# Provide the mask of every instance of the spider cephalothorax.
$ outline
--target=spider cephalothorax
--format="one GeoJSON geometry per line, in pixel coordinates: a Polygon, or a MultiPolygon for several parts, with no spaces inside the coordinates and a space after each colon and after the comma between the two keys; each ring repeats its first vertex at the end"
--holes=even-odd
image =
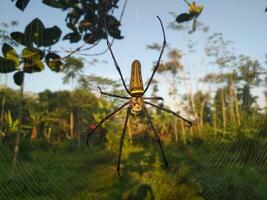
{"type": "Polygon", "coordinates": [[[144,107],[144,99],[141,97],[133,97],[130,99],[129,106],[131,109],[131,114],[135,116],[137,116],[141,114],[142,114],[144,107]]]}
{"type": "Polygon", "coordinates": [[[128,105],[128,107],[124,125],[123,131],[121,136],[119,156],[117,166],[117,172],[120,177],[120,162],[122,150],[122,146],[124,141],[128,119],[130,114],[137,116],[143,113],[145,114],[151,127],[159,145],[165,165],[168,168],[168,163],[164,153],[158,131],[155,128],[153,124],[150,116],[146,108],[146,104],[156,108],[167,112],[172,114],[177,117],[185,121],[189,127],[193,124],[191,122],[177,114],[173,111],[163,107],[157,105],[145,100],[163,100],[163,97],[143,97],[150,85],[154,75],[158,68],[160,64],[160,60],[166,45],[166,40],[163,25],[160,18],[157,16],[160,22],[162,28],[164,40],[163,43],[159,58],[158,57],[157,63],[149,80],[147,85],[144,90],[141,72],[141,63],[137,60],[133,60],[131,68],[130,91],[126,85],[119,66],[112,51],[110,41],[109,43],[108,37],[106,38],[108,47],[114,62],[116,68],[121,78],[124,87],[129,96],[123,96],[112,94],[107,93],[102,91],[100,87],[99,88],[101,94],[124,99],[128,101],[115,110],[100,121],[97,125],[87,136],[87,146],[88,144],[89,138],[102,123],[104,122],[116,113],[128,105]]]}

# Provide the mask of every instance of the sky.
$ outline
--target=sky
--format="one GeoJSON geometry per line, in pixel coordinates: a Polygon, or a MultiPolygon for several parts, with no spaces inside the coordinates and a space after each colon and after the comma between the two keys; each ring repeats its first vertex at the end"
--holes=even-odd
{"type": "MultiPolygon", "coordinates": [[[[204,42],[206,36],[216,32],[221,32],[226,40],[231,40],[237,54],[244,54],[258,60],[266,68],[264,63],[267,52],[267,15],[264,11],[267,5],[267,0],[199,0],[195,3],[205,6],[203,11],[198,20],[209,27],[209,32],[205,34],[200,31],[190,34],[185,34],[168,28],[169,23],[173,22],[175,18],[170,12],[178,14],[187,11],[187,5],[181,0],[127,0],[126,10],[123,16],[121,29],[124,39],[115,41],[112,48],[124,76],[129,80],[131,62],[137,58],[142,63],[143,80],[147,80],[151,73],[152,64],[159,57],[159,52],[151,50],[147,50],[146,45],[156,42],[161,44],[163,40],[161,28],[156,16],[160,17],[165,27],[167,42],[172,48],[183,50],[188,45],[189,39],[200,45],[204,42]]],[[[41,0],[31,0],[29,4],[23,12],[15,7],[15,2],[0,0],[0,22],[9,22],[13,20],[19,21],[19,25],[15,31],[23,31],[25,26],[36,17],[42,20],[46,27],[57,25],[62,29],[64,33],[68,32],[65,26],[64,19],[66,14],[59,10],[48,7],[41,3],[41,0]]],[[[25,77],[25,91],[39,92],[45,89],[56,90],[69,89],[70,85],[63,85],[62,80],[62,74],[56,74],[47,69],[40,73],[31,74],[25,77]]],[[[185,55],[182,61],[192,81],[192,88],[200,88],[203,86],[197,80],[208,71],[212,71],[215,66],[209,66],[203,55],[201,48],[196,54],[185,55]]],[[[110,54],[107,52],[106,54],[96,57],[99,61],[95,66],[89,62],[95,57],[85,57],[85,73],[119,80],[119,74],[117,73],[110,54]]],[[[159,74],[154,77],[159,80],[160,94],[166,96],[166,84],[159,74]]],[[[75,49],[76,46],[65,42],[59,42],[56,47],[58,49],[75,49]]],[[[101,52],[106,49],[106,44],[104,40],[97,47],[86,53],[96,53],[101,52]]],[[[124,0],[119,0],[119,8],[115,13],[116,17],[120,15],[124,0]]],[[[8,75],[8,85],[12,87],[17,87],[13,84],[12,75],[8,75]]],[[[261,95],[262,89],[258,88],[254,91],[261,95]]],[[[0,83],[4,82],[4,76],[0,74],[0,83]]],[[[166,61],[166,50],[161,60],[166,61]]],[[[183,90],[182,84],[178,90],[183,90]]],[[[263,96],[259,102],[264,102],[263,96]]]]}

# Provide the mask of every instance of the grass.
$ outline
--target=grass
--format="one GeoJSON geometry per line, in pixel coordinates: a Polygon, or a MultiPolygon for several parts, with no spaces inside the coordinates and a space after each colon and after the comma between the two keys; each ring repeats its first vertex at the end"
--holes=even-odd
{"type": "Polygon", "coordinates": [[[165,170],[158,147],[149,137],[149,142],[141,142],[136,146],[131,146],[126,142],[123,150],[121,166],[121,178],[117,177],[116,167],[118,147],[106,145],[109,144],[84,146],[83,144],[79,149],[76,143],[67,142],[51,147],[43,141],[32,145],[28,142],[22,145],[15,176],[10,175],[11,154],[1,152],[0,179],[0,199],[32,199],[36,200],[47,199],[73,199],[77,200],[92,199],[102,200],[121,199],[135,200],[164,199],[198,200],[205,199],[267,199],[266,184],[267,186],[266,143],[252,140],[239,143],[233,142],[221,142],[209,140],[186,145],[168,144],[164,145],[165,152],[170,163],[170,167],[165,170]]]}

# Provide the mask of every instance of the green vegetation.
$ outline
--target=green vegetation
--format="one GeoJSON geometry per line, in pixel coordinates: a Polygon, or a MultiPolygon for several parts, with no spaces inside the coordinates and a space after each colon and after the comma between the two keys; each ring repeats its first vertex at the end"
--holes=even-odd
{"type": "MultiPolygon", "coordinates": [[[[123,150],[121,168],[122,177],[120,179],[116,172],[116,164],[118,156],[119,141],[125,114],[122,110],[115,120],[110,120],[91,138],[89,148],[85,144],[87,130],[114,108],[111,107],[119,102],[114,101],[110,103],[81,88],[71,92],[65,91],[56,92],[46,91],[39,93],[38,97],[25,94],[22,107],[23,115],[22,132],[15,173],[11,171],[13,150],[15,139],[18,130],[15,126],[18,116],[13,105],[19,105],[19,92],[11,89],[1,90],[1,98],[5,90],[6,105],[4,113],[1,140],[1,148],[0,199],[26,199],[30,197],[34,199],[92,199],[236,199],[264,199],[267,194],[265,188],[267,178],[266,158],[267,154],[266,143],[266,121],[266,114],[254,113],[250,119],[245,118],[246,123],[238,128],[227,126],[226,133],[215,135],[212,126],[205,121],[201,129],[195,124],[192,130],[184,129],[185,133],[179,130],[176,136],[172,129],[172,118],[160,112],[153,112],[153,118],[159,128],[170,167],[165,170],[159,149],[152,132],[145,123],[140,124],[140,120],[147,120],[131,117],[127,133],[135,133],[127,135],[123,150]],[[69,114],[73,109],[74,115],[74,137],[69,137],[70,125],[69,114]],[[166,120],[166,125],[158,123],[158,120],[166,120]],[[72,101],[72,105],[67,103],[72,101]]],[[[218,122],[217,126],[222,126],[218,122]]]]}

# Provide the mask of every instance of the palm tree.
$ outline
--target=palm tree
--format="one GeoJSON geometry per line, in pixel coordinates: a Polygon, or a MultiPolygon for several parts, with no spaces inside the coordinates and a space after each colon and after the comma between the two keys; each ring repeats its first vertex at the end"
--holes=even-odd
{"type": "MultiPolygon", "coordinates": [[[[82,60],[77,58],[72,57],[68,57],[70,58],[67,58],[65,64],[64,63],[62,72],[66,75],[63,78],[63,83],[67,83],[71,82],[71,100],[73,103],[73,94],[74,80],[80,76],[83,71],[83,69],[84,65],[82,60]]],[[[69,118],[70,122],[69,128],[70,126],[70,131],[67,137],[72,139],[75,136],[74,131],[74,109],[72,104],[71,102],[70,120],[69,118]]]]}

